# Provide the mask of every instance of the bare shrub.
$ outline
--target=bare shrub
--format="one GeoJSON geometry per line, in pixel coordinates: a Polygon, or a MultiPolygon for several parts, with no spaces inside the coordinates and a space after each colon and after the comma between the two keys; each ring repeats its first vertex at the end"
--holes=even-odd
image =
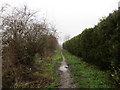
{"type": "MultiPolygon", "coordinates": [[[[2,20],[1,28],[3,31],[2,41],[3,49],[3,87],[10,87],[14,86],[15,83],[18,83],[24,80],[25,80],[26,77],[31,77],[27,75],[32,75],[31,72],[31,68],[33,68],[34,61],[33,59],[36,53],[37,53],[42,57],[40,58],[44,57],[49,56],[47,55],[51,53],[56,49],[57,43],[58,45],[54,30],[48,26],[48,25],[45,21],[40,23],[41,22],[38,22],[36,17],[35,16],[36,12],[31,12],[25,5],[22,9],[14,8],[12,10],[10,14],[5,14],[0,17],[2,17],[1,21],[2,20]]],[[[6,10],[5,12],[7,12],[6,10]]]]}

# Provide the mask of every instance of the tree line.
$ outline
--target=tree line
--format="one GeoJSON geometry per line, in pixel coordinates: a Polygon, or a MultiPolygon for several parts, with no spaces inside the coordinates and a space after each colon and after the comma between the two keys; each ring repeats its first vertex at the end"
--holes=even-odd
{"type": "Polygon", "coordinates": [[[27,6],[23,6],[22,8],[12,7],[11,7],[7,5],[3,7],[2,7],[0,11],[0,20],[1,18],[0,28],[2,31],[2,38],[1,36],[2,42],[2,60],[3,58],[2,67],[2,71],[3,69],[2,76],[2,86],[3,88],[8,87],[12,87],[19,82],[24,81],[31,75],[31,77],[33,77],[31,73],[34,68],[34,64],[35,62],[34,57],[37,55],[35,54],[39,55],[40,58],[43,59],[52,55],[52,54],[57,47],[58,43],[57,39],[56,30],[53,26],[47,23],[46,19],[39,19],[39,18],[35,16],[37,12],[32,11],[27,8],[27,6]]]}
{"type": "Polygon", "coordinates": [[[86,29],[80,34],[67,41],[63,43],[63,48],[70,52],[71,53],[78,56],[83,58],[83,60],[100,67],[100,68],[105,69],[109,69],[111,72],[111,76],[112,78],[115,82],[115,84],[120,85],[120,74],[119,76],[120,70],[120,60],[119,62],[120,56],[120,10],[115,10],[114,12],[109,14],[108,16],[101,19],[100,18],[100,22],[92,28],[88,28],[86,29]]]}

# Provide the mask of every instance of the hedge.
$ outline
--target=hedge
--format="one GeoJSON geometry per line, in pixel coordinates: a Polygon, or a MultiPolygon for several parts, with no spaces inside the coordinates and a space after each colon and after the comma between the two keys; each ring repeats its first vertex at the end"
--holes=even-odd
{"type": "Polygon", "coordinates": [[[86,29],[80,34],[67,41],[63,43],[63,48],[70,52],[71,53],[75,55],[79,56],[83,58],[87,61],[103,68],[109,68],[111,64],[117,66],[115,65],[119,66],[120,64],[119,60],[120,56],[120,36],[119,38],[120,34],[120,13],[119,15],[120,11],[118,10],[117,10],[112,13],[110,13],[108,17],[104,18],[101,19],[99,23],[92,28],[88,28],[86,29]]]}

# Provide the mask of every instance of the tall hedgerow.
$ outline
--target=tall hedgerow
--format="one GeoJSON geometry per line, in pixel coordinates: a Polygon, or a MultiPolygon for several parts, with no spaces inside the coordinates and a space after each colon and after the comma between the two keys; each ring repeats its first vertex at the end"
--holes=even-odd
{"type": "Polygon", "coordinates": [[[82,33],[69,40],[65,42],[64,41],[63,48],[65,49],[73,54],[81,57],[85,59],[84,60],[88,62],[96,65],[104,69],[111,69],[112,74],[111,75],[118,85],[119,83],[120,85],[120,74],[119,76],[120,70],[120,60],[119,62],[120,56],[120,23],[120,10],[117,10],[112,13],[109,14],[109,16],[102,19],[101,19],[99,23],[92,28],[85,29],[82,33]]]}

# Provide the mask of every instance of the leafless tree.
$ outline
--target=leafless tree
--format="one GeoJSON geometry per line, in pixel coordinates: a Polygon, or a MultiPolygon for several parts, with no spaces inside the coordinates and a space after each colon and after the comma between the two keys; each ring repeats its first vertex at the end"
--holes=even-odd
{"type": "MultiPolygon", "coordinates": [[[[3,87],[7,87],[12,85],[21,81],[27,77],[25,73],[30,71],[30,67],[31,69],[35,61],[33,59],[36,53],[37,53],[42,57],[48,56],[49,53],[53,52],[53,51],[57,45],[57,40],[55,36],[54,36],[56,32],[55,33],[54,28],[50,28],[46,22],[47,21],[42,22],[38,22],[36,17],[35,16],[36,12],[32,12],[26,7],[28,6],[24,6],[22,9],[14,8],[12,9],[11,13],[3,15],[1,20],[2,20],[1,26],[0,26],[3,31],[2,39],[3,51],[3,71],[4,69],[3,76],[3,87]]],[[[1,13],[3,10],[2,8],[2,10],[1,13]]],[[[6,10],[5,12],[7,12],[6,10]]]]}

